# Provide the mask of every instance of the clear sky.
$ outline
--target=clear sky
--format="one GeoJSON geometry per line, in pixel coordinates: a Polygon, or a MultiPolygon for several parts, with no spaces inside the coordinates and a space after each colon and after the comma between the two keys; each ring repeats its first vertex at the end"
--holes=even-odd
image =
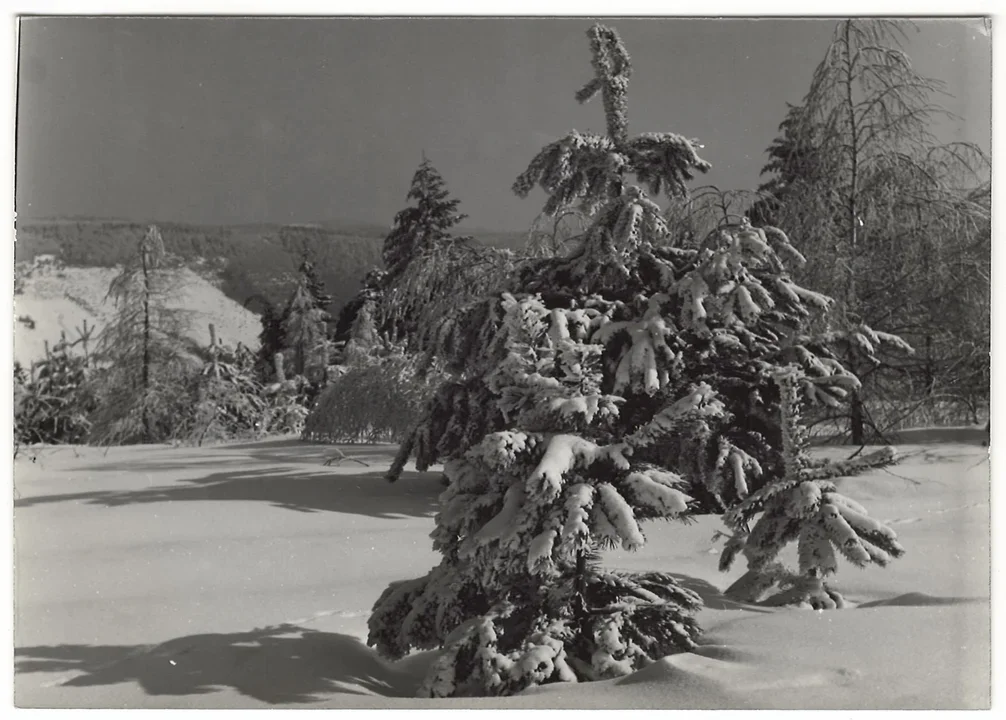
{"type": "MultiPolygon", "coordinates": [[[[339,221],[387,224],[404,205],[409,181],[425,150],[469,215],[468,227],[502,230],[525,230],[541,207],[541,195],[520,201],[509,187],[540,147],[573,129],[604,131],[600,100],[578,106],[572,95],[591,77],[585,19],[434,19],[28,18],[21,23],[18,96],[16,204],[19,217],[91,216],[200,223],[298,223],[339,221]]],[[[799,102],[832,35],[835,20],[604,19],[621,33],[635,65],[629,95],[630,132],[672,131],[698,138],[713,169],[702,181],[726,189],[754,187],[787,102],[799,102]]],[[[906,48],[919,72],[945,81],[954,97],[942,103],[963,118],[939,129],[944,139],[967,139],[990,148],[991,44],[979,21],[920,21],[906,48]]]]}

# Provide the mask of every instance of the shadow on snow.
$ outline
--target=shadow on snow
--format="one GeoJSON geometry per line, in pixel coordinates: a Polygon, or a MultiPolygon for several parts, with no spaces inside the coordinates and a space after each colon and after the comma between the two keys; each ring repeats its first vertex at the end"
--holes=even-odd
{"type": "Polygon", "coordinates": [[[319,695],[337,693],[394,697],[413,697],[419,679],[385,661],[356,638],[343,634],[323,632],[291,625],[282,625],[248,632],[193,635],[172,640],[156,646],[113,646],[65,645],[15,648],[15,673],[80,673],[60,684],[69,688],[136,682],[146,694],[154,696],[179,696],[208,694],[226,688],[270,704],[309,703],[324,699],[319,695]]]}
{"type": "MultiPolygon", "coordinates": [[[[152,446],[156,452],[155,459],[145,460],[132,456],[112,458],[77,469],[87,472],[114,472],[125,471],[148,472],[164,470],[187,470],[195,467],[228,464],[248,464],[252,462],[318,466],[337,449],[345,455],[348,467],[359,467],[352,459],[357,459],[375,466],[389,465],[398,449],[397,445],[366,444],[353,445],[343,444],[333,445],[302,441],[298,439],[282,439],[241,443],[206,445],[201,447],[181,446],[152,446]]],[[[145,446],[120,446],[129,449],[145,446]]]]}
{"type": "Polygon", "coordinates": [[[180,480],[172,484],[132,490],[112,491],[96,491],[16,498],[14,504],[18,508],[58,502],[82,502],[109,507],[157,502],[211,500],[218,501],[265,501],[276,507],[302,512],[328,511],[388,518],[432,516],[438,509],[438,498],[443,489],[438,473],[406,472],[399,482],[392,484],[384,480],[382,471],[351,474],[335,473],[321,469],[312,472],[240,469],[230,472],[217,472],[198,478],[180,480]]]}
{"type": "Polygon", "coordinates": [[[754,604],[736,601],[726,597],[720,589],[706,580],[683,574],[671,572],[667,574],[673,577],[678,583],[682,587],[696,593],[701,599],[705,608],[721,610],[728,610],[741,609],[755,612],[768,613],[773,611],[754,604]]]}

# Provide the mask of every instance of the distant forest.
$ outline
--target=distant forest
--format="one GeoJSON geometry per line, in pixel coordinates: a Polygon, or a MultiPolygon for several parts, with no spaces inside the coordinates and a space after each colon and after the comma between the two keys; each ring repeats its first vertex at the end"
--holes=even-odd
{"type": "MultiPolygon", "coordinates": [[[[359,225],[333,227],[310,225],[238,225],[222,226],[157,223],[167,252],[179,256],[190,266],[214,277],[225,294],[255,312],[262,312],[264,300],[276,305],[285,304],[296,281],[297,269],[304,258],[311,260],[333,301],[333,317],[361,289],[365,275],[373,268],[383,266],[381,251],[384,238],[391,228],[359,225]]],[[[121,264],[132,255],[151,223],[97,219],[19,220],[16,230],[15,262],[29,262],[39,255],[53,255],[65,265],[75,267],[113,267],[121,264]]],[[[479,242],[499,247],[520,248],[527,241],[524,233],[478,232],[479,242]]]]}

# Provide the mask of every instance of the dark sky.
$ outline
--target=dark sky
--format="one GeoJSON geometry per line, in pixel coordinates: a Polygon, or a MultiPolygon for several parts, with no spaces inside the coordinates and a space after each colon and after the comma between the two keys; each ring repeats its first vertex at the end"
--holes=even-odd
{"type": "MultiPolygon", "coordinates": [[[[573,129],[604,131],[600,100],[580,107],[572,96],[591,76],[585,19],[474,20],[30,18],[21,23],[16,201],[19,217],[92,216],[201,223],[354,221],[388,225],[404,204],[409,181],[425,150],[469,215],[468,227],[508,230],[525,229],[541,207],[541,195],[520,201],[509,187],[540,147],[573,129]]],[[[834,30],[834,20],[647,20],[606,20],[620,31],[634,63],[629,107],[631,132],[672,131],[699,138],[714,169],[701,181],[727,188],[753,188],[787,102],[799,102],[834,30]]],[[[978,21],[921,21],[906,48],[919,72],[945,81],[956,98],[943,102],[964,119],[939,130],[945,139],[970,139],[988,149],[990,142],[991,44],[978,21]]]]}

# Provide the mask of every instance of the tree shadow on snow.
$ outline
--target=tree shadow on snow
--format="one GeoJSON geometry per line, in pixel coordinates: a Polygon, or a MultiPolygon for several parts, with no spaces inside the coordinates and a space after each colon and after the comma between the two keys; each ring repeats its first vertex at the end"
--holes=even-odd
{"type": "Polygon", "coordinates": [[[690,590],[700,596],[706,609],[727,610],[740,609],[766,613],[771,611],[752,604],[736,601],[726,597],[720,589],[704,579],[678,573],[666,573],[671,576],[684,588],[690,590]]]}
{"type": "Polygon", "coordinates": [[[397,445],[384,444],[362,445],[331,445],[302,441],[298,439],[273,440],[200,446],[158,447],[154,459],[144,460],[136,457],[114,458],[78,468],[85,472],[110,472],[123,471],[150,472],[175,469],[184,470],[202,466],[217,466],[263,462],[273,464],[285,464],[318,466],[338,448],[347,459],[344,463],[346,467],[362,467],[353,460],[359,460],[377,468],[390,465],[397,450],[397,445]]]}
{"type": "Polygon", "coordinates": [[[302,464],[319,464],[337,449],[348,458],[356,458],[377,465],[390,465],[398,449],[398,444],[384,443],[335,444],[307,441],[296,438],[287,438],[218,446],[221,451],[239,450],[247,457],[264,462],[302,464]]]}
{"type": "Polygon", "coordinates": [[[214,473],[198,478],[178,480],[173,484],[118,491],[98,491],[16,498],[14,506],[20,508],[57,502],[82,502],[109,507],[156,502],[209,500],[216,501],[265,501],[276,507],[302,512],[328,511],[387,518],[432,516],[438,509],[438,498],[443,489],[438,473],[406,472],[398,483],[386,482],[381,471],[352,474],[334,473],[320,468],[312,472],[295,471],[284,473],[274,470],[241,470],[214,473]]]}
{"type": "Polygon", "coordinates": [[[190,453],[183,457],[180,452],[178,458],[160,458],[152,460],[140,461],[133,459],[118,461],[109,461],[73,469],[77,471],[90,474],[102,472],[120,472],[151,473],[166,471],[196,471],[231,466],[249,465],[246,459],[236,458],[217,457],[203,460],[195,460],[190,453]]]}
{"type": "Polygon", "coordinates": [[[180,696],[208,694],[226,688],[270,704],[314,703],[333,693],[395,697],[413,697],[419,679],[385,661],[356,638],[343,634],[323,632],[291,625],[282,625],[248,632],[194,635],[171,640],[156,646],[113,646],[67,645],[15,648],[15,673],[80,673],[59,684],[67,688],[136,682],[150,696],[180,696]]]}

